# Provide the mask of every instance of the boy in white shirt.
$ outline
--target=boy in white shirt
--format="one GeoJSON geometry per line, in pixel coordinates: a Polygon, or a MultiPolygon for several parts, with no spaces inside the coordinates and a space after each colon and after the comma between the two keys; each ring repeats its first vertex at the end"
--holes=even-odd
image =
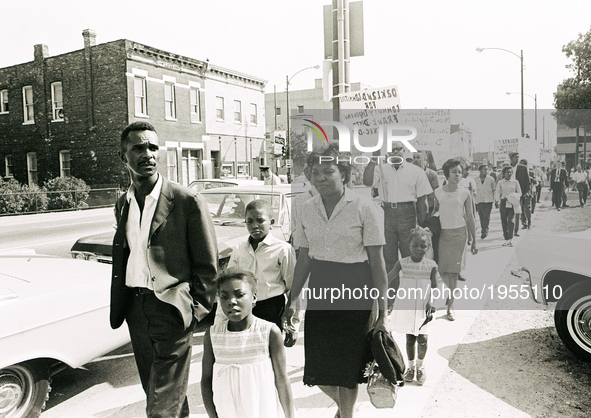
{"type": "Polygon", "coordinates": [[[293,272],[295,261],[295,252],[290,244],[275,237],[269,233],[274,221],[270,204],[266,200],[257,199],[250,202],[245,208],[245,222],[249,234],[249,238],[234,248],[227,267],[237,267],[252,272],[257,279],[256,305],[253,309],[253,314],[260,318],[274,323],[283,329],[282,317],[286,303],[286,295],[291,288],[293,272]]]}

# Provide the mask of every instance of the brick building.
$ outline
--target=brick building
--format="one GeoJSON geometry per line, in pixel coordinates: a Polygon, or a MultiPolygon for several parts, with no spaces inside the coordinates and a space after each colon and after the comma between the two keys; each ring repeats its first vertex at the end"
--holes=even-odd
{"type": "Polygon", "coordinates": [[[50,57],[46,45],[34,45],[34,61],[0,69],[0,175],[5,178],[16,178],[20,183],[38,184],[57,176],[73,176],[84,180],[91,185],[127,185],[129,181],[123,165],[118,156],[120,131],[129,123],[143,120],[155,126],[160,138],[160,169],[163,175],[185,185],[198,178],[220,177],[223,166],[234,175],[258,175],[258,156],[265,137],[264,116],[264,80],[194,59],[159,50],[125,39],[97,45],[95,32],[86,29],[83,33],[84,49],[50,57]]]}

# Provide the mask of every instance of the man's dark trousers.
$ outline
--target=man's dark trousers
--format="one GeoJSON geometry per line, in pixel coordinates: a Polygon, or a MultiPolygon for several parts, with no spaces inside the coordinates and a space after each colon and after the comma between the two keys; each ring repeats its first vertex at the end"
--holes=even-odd
{"type": "Polygon", "coordinates": [[[126,319],[129,328],[133,350],[143,389],[148,397],[148,404],[147,416],[151,418],[164,418],[189,417],[189,407],[186,395],[188,387],[188,375],[186,371],[190,368],[193,326],[185,330],[183,320],[176,307],[159,300],[154,294],[143,288],[135,288],[126,319]],[[160,390],[166,391],[167,396],[157,396],[160,390]]]}

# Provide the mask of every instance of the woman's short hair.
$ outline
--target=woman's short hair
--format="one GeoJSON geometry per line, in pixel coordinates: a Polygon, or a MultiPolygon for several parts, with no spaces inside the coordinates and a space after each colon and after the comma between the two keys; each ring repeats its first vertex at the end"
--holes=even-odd
{"type": "Polygon", "coordinates": [[[235,267],[224,269],[216,276],[216,285],[218,292],[222,284],[234,279],[245,281],[250,287],[253,293],[256,293],[257,289],[257,280],[253,273],[249,271],[235,267]]]}
{"type": "Polygon", "coordinates": [[[431,242],[432,232],[427,228],[423,228],[419,226],[418,226],[410,231],[409,240],[409,244],[411,243],[413,239],[418,237],[419,238],[425,237],[430,246],[431,246],[431,242]]]}
{"type": "Polygon", "coordinates": [[[338,145],[333,143],[328,145],[328,146],[319,152],[313,152],[307,155],[306,164],[312,168],[314,164],[320,164],[320,157],[333,157],[330,161],[323,160],[322,162],[330,162],[338,167],[339,171],[344,177],[343,184],[349,184],[351,177],[351,155],[348,153],[344,153],[339,151],[338,145]]]}
{"type": "Polygon", "coordinates": [[[504,165],[502,172],[503,177],[507,171],[512,169],[513,168],[509,165],[505,166],[504,165]]]}
{"type": "Polygon", "coordinates": [[[464,170],[464,162],[460,159],[456,158],[452,158],[450,159],[449,159],[443,164],[442,169],[445,177],[449,179],[449,174],[451,169],[457,166],[461,167],[463,172],[464,170]]]}

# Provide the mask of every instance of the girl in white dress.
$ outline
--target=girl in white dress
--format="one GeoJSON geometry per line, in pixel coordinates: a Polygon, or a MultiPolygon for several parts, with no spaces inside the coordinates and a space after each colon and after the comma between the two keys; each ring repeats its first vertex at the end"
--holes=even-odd
{"type": "Polygon", "coordinates": [[[398,332],[406,334],[406,348],[409,364],[405,377],[405,381],[410,382],[416,378],[419,385],[423,385],[426,379],[426,374],[423,362],[427,352],[428,330],[426,321],[427,313],[430,308],[429,301],[431,297],[431,289],[437,287],[437,265],[434,260],[425,257],[431,246],[431,231],[418,227],[410,232],[410,246],[411,256],[399,260],[388,274],[390,284],[398,275],[400,283],[396,296],[390,321],[392,330],[398,332]],[[415,363],[415,352],[417,359],[415,363]]]}
{"type": "Polygon", "coordinates": [[[217,278],[219,301],[226,319],[215,324],[205,333],[201,388],[204,405],[210,418],[294,418],[295,414],[290,385],[286,370],[286,360],[281,331],[276,325],[258,318],[251,313],[256,300],[256,279],[252,273],[236,268],[223,271],[217,278]]]}

